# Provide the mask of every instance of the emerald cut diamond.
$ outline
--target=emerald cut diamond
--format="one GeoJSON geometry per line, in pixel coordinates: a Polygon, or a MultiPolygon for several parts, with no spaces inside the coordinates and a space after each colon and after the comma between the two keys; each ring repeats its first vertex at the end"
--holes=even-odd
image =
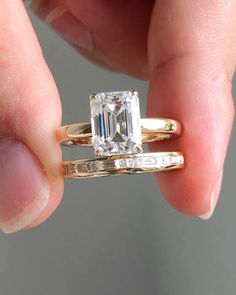
{"type": "Polygon", "coordinates": [[[135,91],[123,91],[121,92],[112,92],[98,93],[90,97],[92,136],[92,141],[94,146],[95,154],[100,156],[104,156],[120,154],[133,154],[142,152],[141,130],[139,102],[138,93],[135,91]]]}

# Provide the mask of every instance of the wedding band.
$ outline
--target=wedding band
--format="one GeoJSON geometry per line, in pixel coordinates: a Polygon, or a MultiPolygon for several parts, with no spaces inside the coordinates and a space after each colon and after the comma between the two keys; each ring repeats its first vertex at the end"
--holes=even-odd
{"type": "MultiPolygon", "coordinates": [[[[141,120],[141,133],[142,143],[148,143],[168,139],[174,136],[177,136],[181,134],[181,126],[178,121],[165,118],[145,118],[141,120]]],[[[92,146],[92,137],[91,122],[84,122],[86,123],[81,123],[64,126],[60,127],[57,131],[57,136],[58,142],[64,145],[69,146],[92,146]]]]}
{"type": "Polygon", "coordinates": [[[152,172],[166,171],[175,169],[179,169],[183,168],[184,160],[182,153],[178,152],[159,152],[155,153],[149,153],[126,155],[121,156],[101,157],[71,161],[66,161],[63,166],[64,178],[86,178],[107,176],[114,175],[136,174],[152,172]]]}
{"type": "Polygon", "coordinates": [[[98,93],[90,96],[91,122],[87,122],[60,127],[57,131],[57,139],[59,143],[69,146],[93,146],[96,157],[84,159],[63,162],[63,173],[65,178],[73,178],[96,177],[115,175],[137,174],[142,173],[164,171],[183,168],[184,162],[184,155],[180,152],[169,152],[143,153],[142,143],[153,142],[168,139],[173,136],[181,135],[181,126],[179,122],[173,119],[159,118],[148,118],[140,119],[139,100],[138,91],[120,91],[118,92],[110,92],[98,93]]]}

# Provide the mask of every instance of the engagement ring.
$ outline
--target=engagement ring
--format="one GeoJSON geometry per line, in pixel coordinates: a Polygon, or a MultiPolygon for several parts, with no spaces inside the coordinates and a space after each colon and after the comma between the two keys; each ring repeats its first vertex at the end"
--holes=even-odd
{"type": "Polygon", "coordinates": [[[59,143],[69,146],[93,146],[95,157],[88,159],[83,159],[71,161],[64,161],[63,166],[64,178],[99,177],[97,176],[119,175],[162,171],[183,168],[184,158],[181,152],[169,152],[143,153],[142,144],[171,138],[171,137],[180,135],[181,131],[181,124],[175,120],[164,118],[140,118],[139,99],[137,91],[121,91],[119,92],[107,92],[94,94],[90,96],[91,121],[87,122],[60,127],[57,131],[57,136],[59,143]]]}

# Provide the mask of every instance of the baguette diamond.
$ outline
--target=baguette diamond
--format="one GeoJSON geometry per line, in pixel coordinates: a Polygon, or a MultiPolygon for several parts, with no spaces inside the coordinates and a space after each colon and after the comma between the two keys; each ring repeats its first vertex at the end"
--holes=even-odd
{"type": "Polygon", "coordinates": [[[106,156],[120,154],[133,154],[142,152],[141,128],[140,119],[140,114],[138,93],[130,91],[122,91],[120,92],[112,92],[98,93],[92,96],[90,104],[91,111],[92,141],[94,146],[95,154],[99,156],[106,156]]]}

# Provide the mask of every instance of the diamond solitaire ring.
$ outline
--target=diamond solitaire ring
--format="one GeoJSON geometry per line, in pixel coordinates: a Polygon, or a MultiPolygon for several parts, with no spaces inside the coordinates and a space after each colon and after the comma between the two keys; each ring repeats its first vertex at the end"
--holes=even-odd
{"type": "Polygon", "coordinates": [[[94,177],[103,176],[131,174],[149,172],[153,172],[183,168],[184,158],[181,152],[169,152],[143,153],[142,144],[171,138],[171,137],[180,135],[181,131],[181,127],[180,123],[172,119],[160,118],[140,118],[139,99],[137,91],[122,91],[118,92],[107,92],[90,95],[91,121],[87,122],[60,127],[57,131],[57,138],[60,143],[69,146],[93,146],[95,157],[88,159],[83,159],[72,161],[64,161],[63,166],[64,178],[71,178],[94,177]]]}

